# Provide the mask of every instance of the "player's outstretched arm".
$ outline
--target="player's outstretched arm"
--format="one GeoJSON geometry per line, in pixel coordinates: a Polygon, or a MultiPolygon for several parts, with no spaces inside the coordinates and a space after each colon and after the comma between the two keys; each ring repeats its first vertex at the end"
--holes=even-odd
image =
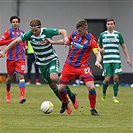
{"type": "Polygon", "coordinates": [[[65,29],[59,29],[59,34],[63,35],[62,36],[64,45],[68,45],[69,41],[68,39],[67,32],[65,29]]]}
{"type": "Polygon", "coordinates": [[[59,45],[59,44],[63,45],[64,43],[63,39],[59,40],[53,40],[49,38],[45,38],[46,41],[47,39],[48,43],[52,44],[56,45],[55,44],[59,45]]]}
{"type": "Polygon", "coordinates": [[[15,46],[16,45],[23,40],[20,38],[18,38],[16,39],[9,44],[4,50],[0,52],[0,58],[4,57],[8,50],[15,46]]]}
{"type": "Polygon", "coordinates": [[[68,43],[70,43],[68,39],[67,42],[66,46],[64,43],[64,40],[63,39],[59,40],[53,40],[49,38],[45,38],[48,42],[49,43],[53,45],[61,45],[65,45],[65,48],[67,45],[71,45],[68,43]]]}

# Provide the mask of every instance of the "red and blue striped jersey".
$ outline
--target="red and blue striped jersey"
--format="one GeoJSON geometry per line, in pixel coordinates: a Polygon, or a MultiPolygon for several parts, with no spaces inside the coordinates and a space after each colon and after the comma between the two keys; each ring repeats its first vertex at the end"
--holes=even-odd
{"type": "Polygon", "coordinates": [[[0,46],[7,45],[12,41],[12,39],[10,40],[2,40],[1,38],[0,42],[0,46]]]}
{"type": "Polygon", "coordinates": [[[87,36],[85,37],[80,37],[78,33],[78,30],[75,30],[70,36],[69,38],[68,38],[71,43],[71,48],[67,57],[67,58],[66,62],[71,65],[77,67],[79,67],[83,65],[88,65],[88,62],[90,54],[94,48],[98,48],[97,42],[95,37],[90,33],[88,32],[87,36]]]}
{"type": "MultiPolygon", "coordinates": [[[[7,60],[24,60],[25,58],[25,50],[26,42],[21,42],[9,50],[8,51],[6,55],[7,60]]],[[[0,43],[1,47],[3,45],[7,45],[16,38],[23,34],[24,32],[21,30],[20,29],[16,30],[12,27],[12,28],[6,30],[3,35],[1,41],[0,39],[0,43]]]]}

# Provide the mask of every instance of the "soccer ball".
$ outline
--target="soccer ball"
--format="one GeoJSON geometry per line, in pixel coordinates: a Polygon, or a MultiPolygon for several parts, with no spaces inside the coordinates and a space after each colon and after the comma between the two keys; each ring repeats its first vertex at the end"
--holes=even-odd
{"type": "Polygon", "coordinates": [[[43,101],[45,102],[42,102],[40,109],[41,109],[43,113],[48,114],[50,114],[53,110],[54,106],[52,102],[48,101],[43,101]]]}

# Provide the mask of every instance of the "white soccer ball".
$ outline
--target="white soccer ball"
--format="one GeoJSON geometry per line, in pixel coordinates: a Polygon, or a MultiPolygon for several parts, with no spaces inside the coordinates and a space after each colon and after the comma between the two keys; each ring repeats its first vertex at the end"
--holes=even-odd
{"type": "Polygon", "coordinates": [[[40,109],[41,109],[43,113],[48,114],[50,114],[53,110],[54,106],[52,102],[48,101],[44,101],[41,105],[40,109]]]}
{"type": "Polygon", "coordinates": [[[132,89],[133,88],[133,84],[131,84],[132,89]]]}

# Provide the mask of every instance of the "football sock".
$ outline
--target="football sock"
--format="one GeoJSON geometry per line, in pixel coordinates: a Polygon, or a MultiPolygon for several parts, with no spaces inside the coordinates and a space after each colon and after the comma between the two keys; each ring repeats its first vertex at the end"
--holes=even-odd
{"type": "Polygon", "coordinates": [[[24,98],[25,90],[25,86],[26,88],[25,83],[23,78],[22,81],[21,79],[19,84],[20,92],[20,98],[24,98]]]}
{"type": "Polygon", "coordinates": [[[74,94],[73,93],[69,87],[70,86],[66,86],[66,88],[68,95],[70,98],[71,99],[72,98],[74,94]]]}
{"type": "Polygon", "coordinates": [[[39,82],[39,80],[40,79],[36,78],[36,82],[39,82]]]}
{"type": "Polygon", "coordinates": [[[25,92],[25,88],[23,87],[21,87],[20,90],[20,99],[23,99],[24,97],[25,92]]]}
{"type": "Polygon", "coordinates": [[[90,109],[95,109],[96,101],[96,90],[92,90],[90,91],[89,89],[88,94],[88,98],[90,102],[90,109]]]}
{"type": "Polygon", "coordinates": [[[6,85],[6,91],[9,92],[10,92],[11,87],[11,83],[7,84],[6,85]]]}
{"type": "Polygon", "coordinates": [[[118,94],[118,90],[119,82],[114,82],[113,87],[114,93],[114,97],[117,97],[118,94]]]}
{"type": "Polygon", "coordinates": [[[29,80],[28,78],[28,82],[31,82],[30,78],[29,80]]]}
{"type": "Polygon", "coordinates": [[[63,103],[67,102],[68,98],[67,97],[67,90],[65,88],[62,92],[58,92],[60,93],[60,96],[62,100],[62,102],[65,102],[63,103]]]}
{"type": "Polygon", "coordinates": [[[71,90],[68,85],[67,87],[66,85],[66,88],[68,95],[72,102],[75,101],[75,95],[71,90]]]}
{"type": "Polygon", "coordinates": [[[103,81],[103,93],[102,91],[103,95],[106,95],[106,91],[109,84],[103,81]]]}
{"type": "Polygon", "coordinates": [[[58,90],[58,87],[57,84],[55,89],[52,89],[55,94],[60,101],[62,101],[58,90]]]}

